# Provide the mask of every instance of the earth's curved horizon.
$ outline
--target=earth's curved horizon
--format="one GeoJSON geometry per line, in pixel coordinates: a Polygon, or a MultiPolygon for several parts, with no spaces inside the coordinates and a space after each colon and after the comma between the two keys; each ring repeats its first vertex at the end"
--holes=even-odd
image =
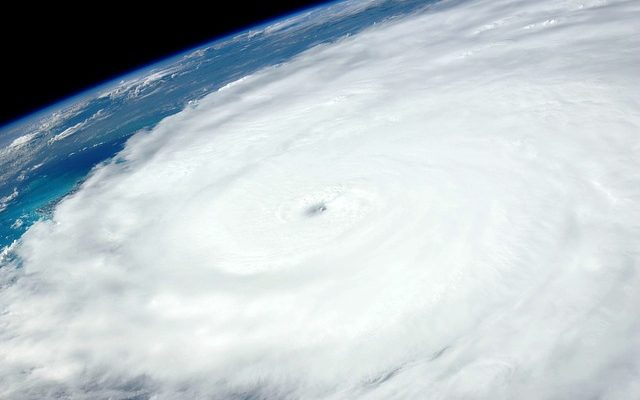
{"type": "Polygon", "coordinates": [[[640,98],[640,2],[634,0],[518,1],[346,0],[311,8],[209,43],[82,94],[0,129],[0,398],[13,399],[555,399],[574,398],[629,399],[640,397],[640,98]]]}

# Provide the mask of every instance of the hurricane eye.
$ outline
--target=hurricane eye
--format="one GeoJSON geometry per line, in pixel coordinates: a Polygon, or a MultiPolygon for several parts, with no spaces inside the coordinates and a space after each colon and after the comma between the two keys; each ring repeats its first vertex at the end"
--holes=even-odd
{"type": "Polygon", "coordinates": [[[321,214],[325,212],[327,210],[327,206],[325,202],[322,202],[314,204],[306,209],[305,214],[306,215],[310,217],[316,216],[321,214]]]}

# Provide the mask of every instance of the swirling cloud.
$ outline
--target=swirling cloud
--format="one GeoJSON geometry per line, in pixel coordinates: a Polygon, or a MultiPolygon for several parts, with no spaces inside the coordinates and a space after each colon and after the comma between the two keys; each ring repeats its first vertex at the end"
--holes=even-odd
{"type": "Polygon", "coordinates": [[[478,1],[442,3],[417,14],[381,24],[340,41],[311,49],[288,63],[269,68],[226,87],[131,139],[115,160],[96,169],[80,189],[59,204],[52,219],[35,224],[15,247],[16,259],[1,269],[0,398],[332,398],[390,399],[395,398],[634,398],[640,396],[640,274],[640,141],[639,2],[478,1]]]}

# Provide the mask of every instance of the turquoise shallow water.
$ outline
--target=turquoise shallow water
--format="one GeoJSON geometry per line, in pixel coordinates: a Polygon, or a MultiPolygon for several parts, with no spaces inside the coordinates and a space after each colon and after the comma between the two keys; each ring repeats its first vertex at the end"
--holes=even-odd
{"type": "Polygon", "coordinates": [[[290,16],[208,44],[127,76],[118,82],[113,82],[87,92],[56,107],[0,129],[0,250],[16,240],[35,222],[42,218],[48,218],[57,202],[72,191],[96,165],[109,159],[122,149],[127,139],[140,130],[150,128],[166,117],[180,111],[191,101],[195,101],[226,84],[263,68],[281,63],[318,44],[334,41],[379,22],[415,11],[426,6],[426,1],[382,1],[366,7],[360,2],[337,2],[290,16]]]}

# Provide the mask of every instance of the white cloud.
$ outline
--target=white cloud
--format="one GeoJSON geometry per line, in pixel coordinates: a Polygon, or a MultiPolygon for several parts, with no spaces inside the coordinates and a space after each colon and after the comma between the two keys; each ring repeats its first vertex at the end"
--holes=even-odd
{"type": "Polygon", "coordinates": [[[12,192],[10,194],[0,197],[0,212],[4,211],[13,200],[19,195],[19,190],[18,192],[17,188],[13,188],[12,192]]]}
{"type": "Polygon", "coordinates": [[[5,398],[209,398],[415,398],[626,399],[640,396],[640,279],[638,272],[640,229],[640,150],[638,2],[531,2],[482,1],[445,3],[424,13],[382,25],[336,43],[309,50],[289,63],[259,72],[162,121],[153,131],[134,136],[115,162],[97,169],[80,190],[58,205],[52,221],[36,223],[15,247],[22,268],[0,268],[0,397],[5,398]]]}
{"type": "MultiPolygon", "coordinates": [[[[22,146],[30,142],[31,140],[37,136],[37,132],[33,132],[35,133],[31,133],[20,136],[13,140],[7,147],[9,149],[22,146]]],[[[5,151],[7,150],[3,149],[1,149],[5,151]]]]}
{"type": "Polygon", "coordinates": [[[96,112],[92,115],[86,119],[71,126],[63,130],[63,131],[49,139],[48,143],[50,144],[57,141],[63,140],[75,134],[87,126],[87,124],[93,121],[97,120],[104,119],[106,115],[105,111],[102,109],[96,112]]]}

